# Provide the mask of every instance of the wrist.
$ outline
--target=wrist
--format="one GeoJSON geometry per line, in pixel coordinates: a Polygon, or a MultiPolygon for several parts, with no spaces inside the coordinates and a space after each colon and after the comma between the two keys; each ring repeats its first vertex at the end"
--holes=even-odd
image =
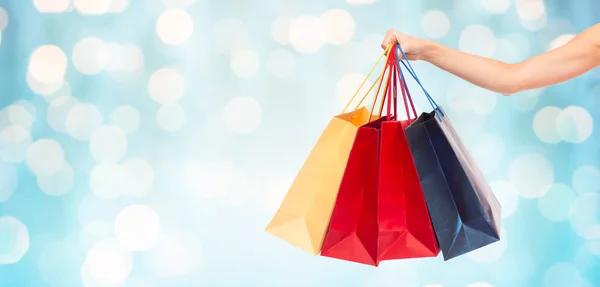
{"type": "Polygon", "coordinates": [[[433,41],[427,40],[422,40],[424,41],[422,55],[421,59],[425,61],[429,62],[433,61],[438,54],[439,54],[440,46],[439,44],[433,41]]]}

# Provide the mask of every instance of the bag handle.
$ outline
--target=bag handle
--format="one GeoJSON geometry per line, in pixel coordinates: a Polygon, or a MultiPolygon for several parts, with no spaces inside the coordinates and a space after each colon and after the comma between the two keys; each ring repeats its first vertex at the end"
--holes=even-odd
{"type": "Polygon", "coordinates": [[[413,120],[411,119],[411,115],[408,108],[407,97],[412,111],[414,115],[414,119],[418,118],[418,114],[417,113],[409,91],[407,85],[404,75],[400,66],[398,66],[398,73],[399,73],[398,77],[400,78],[401,84],[402,94],[406,112],[407,118],[412,124],[413,120]]]}
{"type": "MultiPolygon", "coordinates": [[[[360,91],[377,66],[383,58],[385,56],[389,57],[389,55],[391,50],[391,46],[385,49],[385,50],[380,56],[363,81],[358,88],[341,113],[345,113],[360,91]]],[[[381,78],[382,78],[383,74],[380,74],[375,81],[359,102],[355,109],[356,110],[362,103],[367,97],[370,92],[381,78]]]]}
{"type": "MultiPolygon", "coordinates": [[[[412,67],[400,45],[397,45],[396,51],[396,55],[398,59],[398,62],[402,64],[408,71],[422,89],[430,104],[434,110],[434,111],[439,118],[441,123],[444,113],[439,107],[423,86],[412,67]],[[399,50],[403,57],[403,58],[399,58],[398,53],[399,50]],[[406,61],[402,60],[402,59],[406,59],[406,61]]],[[[409,98],[410,100],[410,95],[409,98]]]]}
{"type": "MultiPolygon", "coordinates": [[[[386,74],[386,72],[390,66],[390,60],[392,56],[391,50],[390,53],[387,53],[386,62],[383,71],[381,75],[381,80],[379,81],[379,85],[371,108],[371,113],[369,117],[369,122],[371,121],[374,109],[375,109],[375,105],[377,101],[382,84],[386,74]]],[[[381,102],[380,107],[379,117],[381,117],[381,111],[383,107],[383,105],[385,101],[385,96],[387,92],[391,73],[392,72],[388,73],[388,77],[386,79],[386,83],[384,87],[383,97],[381,102]]],[[[391,49],[391,46],[387,48],[391,49]]]]}

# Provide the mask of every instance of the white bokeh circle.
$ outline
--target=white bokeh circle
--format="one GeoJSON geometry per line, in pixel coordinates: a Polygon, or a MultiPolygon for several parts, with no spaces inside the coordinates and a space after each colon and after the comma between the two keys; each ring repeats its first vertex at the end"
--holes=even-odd
{"type": "Polygon", "coordinates": [[[243,134],[247,134],[252,132],[257,129],[261,122],[261,108],[259,103],[254,98],[246,96],[239,96],[230,100],[225,107],[223,114],[223,119],[228,129],[234,133],[243,134]]]}
{"type": "Polygon", "coordinates": [[[575,286],[582,286],[581,284],[583,280],[581,276],[580,272],[574,264],[567,262],[559,262],[554,264],[549,268],[548,268],[544,274],[543,279],[543,287],[552,287],[575,286]]]}
{"type": "MultiPolygon", "coordinates": [[[[360,74],[353,73],[344,75],[337,83],[335,90],[335,98],[338,103],[343,107],[350,101],[356,93],[356,96],[350,107],[353,108],[367,92],[373,83],[367,80],[361,88],[360,85],[362,84],[366,77],[360,74]],[[360,90],[357,92],[360,86],[360,90]]],[[[367,106],[370,110],[372,101],[372,96],[367,98],[361,105],[367,106]]],[[[373,96],[376,93],[379,83],[370,91],[373,96]]],[[[383,91],[383,85],[386,83],[382,84],[382,85],[379,97],[381,99],[383,91]]]]}
{"type": "Polygon", "coordinates": [[[233,52],[231,59],[230,66],[235,75],[240,78],[244,79],[249,78],[256,75],[260,68],[260,60],[257,52],[253,50],[237,50],[233,52]]]}
{"type": "Polygon", "coordinates": [[[135,107],[127,105],[123,105],[116,108],[110,113],[109,120],[110,124],[118,127],[126,134],[135,132],[138,128],[140,124],[140,116],[139,112],[135,107]]]}
{"type": "Polygon", "coordinates": [[[496,105],[497,99],[497,94],[493,92],[479,87],[473,86],[470,90],[468,98],[469,98],[469,102],[467,103],[473,113],[483,116],[488,115],[492,113],[496,105]]]}
{"type": "Polygon", "coordinates": [[[7,28],[9,21],[9,17],[7,11],[3,8],[0,7],[0,32],[1,32],[7,28]]]}
{"type": "Polygon", "coordinates": [[[19,182],[18,171],[14,165],[0,161],[0,174],[3,176],[0,176],[0,203],[8,201],[19,186],[19,182]]]}
{"type": "Polygon", "coordinates": [[[24,255],[28,252],[30,246],[29,233],[27,227],[17,218],[10,216],[2,216],[0,219],[0,231],[2,242],[0,245],[0,265],[10,264],[14,264],[20,261],[24,255]]]}
{"type": "Polygon", "coordinates": [[[92,135],[102,124],[104,120],[102,114],[94,104],[83,103],[79,103],[75,105],[67,112],[65,120],[65,127],[71,137],[81,141],[86,141],[90,139],[92,135]]]}
{"type": "Polygon", "coordinates": [[[154,186],[155,174],[153,167],[145,160],[141,158],[132,158],[122,162],[122,165],[125,171],[125,184],[124,195],[131,197],[142,197],[149,193],[154,186]]]}
{"type": "Polygon", "coordinates": [[[112,200],[121,196],[125,193],[126,183],[126,178],[127,176],[126,171],[122,165],[114,163],[104,162],[94,167],[91,172],[90,177],[90,188],[92,193],[97,197],[104,200],[112,200]]]}
{"type": "Polygon", "coordinates": [[[108,12],[113,13],[121,13],[125,11],[129,6],[130,4],[130,0],[111,0],[111,4],[109,9],[108,12]]]}
{"type": "Polygon", "coordinates": [[[544,196],[550,187],[554,182],[554,171],[551,162],[544,156],[538,153],[526,153],[518,156],[509,166],[508,175],[509,182],[515,186],[520,196],[526,198],[538,198],[544,196]]]}
{"type": "Polygon", "coordinates": [[[71,0],[33,0],[33,3],[35,7],[39,12],[44,13],[58,13],[66,11],[70,6],[71,4],[71,0]]]}
{"type": "MultiPolygon", "coordinates": [[[[35,114],[33,114],[23,105],[17,104],[13,104],[8,106],[4,110],[6,111],[9,122],[15,125],[19,125],[29,130],[32,126],[35,119],[35,114]]],[[[33,112],[35,113],[35,107],[33,107],[33,112]]]]}
{"type": "Polygon", "coordinates": [[[108,12],[111,6],[112,0],[73,0],[73,8],[77,9],[80,14],[87,15],[100,15],[108,12]]]}
{"type": "Polygon", "coordinates": [[[118,284],[126,281],[133,268],[133,260],[132,256],[126,249],[122,247],[116,239],[112,238],[106,238],[94,244],[88,253],[82,267],[82,279],[85,286],[98,286],[97,284],[104,284],[99,286],[104,286],[111,284],[118,284]]]}
{"type": "Polygon", "coordinates": [[[548,46],[547,50],[553,50],[558,48],[566,44],[574,38],[576,36],[573,34],[564,34],[562,35],[561,35],[552,40],[548,46]]]}
{"type": "Polygon", "coordinates": [[[228,161],[223,161],[219,162],[211,162],[210,165],[205,163],[199,164],[194,164],[189,166],[186,171],[186,176],[187,184],[190,190],[201,197],[210,199],[214,198],[225,197],[230,192],[234,178],[234,170],[233,163],[228,161]]]}
{"type": "Polygon", "coordinates": [[[296,63],[295,54],[285,49],[277,49],[270,54],[267,60],[267,68],[271,74],[278,78],[287,78],[293,75],[296,63]]]}
{"type": "Polygon", "coordinates": [[[570,224],[575,233],[585,239],[592,240],[600,239],[600,194],[594,193],[585,193],[587,194],[580,195],[571,206],[569,214],[570,216],[570,224]]]}
{"type": "Polygon", "coordinates": [[[101,241],[110,237],[114,234],[114,229],[112,224],[108,222],[99,220],[97,220],[86,223],[83,228],[79,234],[78,241],[80,249],[86,252],[90,250],[96,242],[101,241]]]}
{"type": "Polygon", "coordinates": [[[293,20],[289,28],[289,40],[292,46],[297,52],[304,53],[315,53],[324,45],[327,40],[327,30],[322,20],[318,17],[310,15],[304,15],[293,20]]]}
{"type": "Polygon", "coordinates": [[[471,151],[478,164],[485,173],[491,173],[495,171],[499,166],[504,158],[504,155],[506,151],[506,146],[503,140],[499,135],[495,134],[486,133],[481,135],[477,140],[476,138],[474,147],[471,151]]]}
{"type": "Polygon", "coordinates": [[[158,215],[151,207],[144,205],[130,205],[122,210],[117,216],[115,220],[114,227],[115,236],[121,245],[127,249],[133,251],[141,251],[146,250],[153,246],[157,241],[161,232],[160,219],[158,215]]]}
{"type": "Polygon", "coordinates": [[[441,38],[447,35],[450,29],[450,21],[448,17],[444,12],[437,10],[432,10],[425,13],[421,21],[421,27],[423,31],[428,37],[433,38],[441,38]]]}
{"type": "Polygon", "coordinates": [[[545,16],[545,8],[543,0],[516,0],[515,3],[517,14],[521,20],[526,21],[534,21],[539,19],[545,16]]]}
{"type": "Polygon", "coordinates": [[[43,83],[34,78],[32,74],[28,72],[26,77],[26,81],[31,90],[36,93],[44,97],[44,99],[49,100],[51,96],[55,94],[62,89],[65,84],[64,78],[59,79],[57,82],[49,84],[43,83]]]}
{"type": "Polygon", "coordinates": [[[44,194],[51,196],[60,196],[65,194],[71,190],[73,186],[74,182],[74,172],[70,164],[64,161],[62,168],[50,176],[37,176],[37,183],[40,188],[44,194]]]}
{"type": "Polygon", "coordinates": [[[520,199],[517,189],[514,185],[507,181],[495,181],[490,183],[490,187],[493,189],[494,194],[502,207],[502,217],[505,218],[510,216],[515,213],[518,208],[520,199]]]}
{"type": "Polygon", "coordinates": [[[32,143],[32,139],[30,134],[28,130],[24,127],[19,125],[12,125],[5,128],[4,129],[0,128],[0,160],[2,160],[13,163],[17,163],[21,162],[25,160],[27,151],[32,143]]]}
{"type": "Polygon", "coordinates": [[[572,176],[572,186],[575,191],[580,194],[591,193],[596,193],[600,192],[600,170],[594,166],[590,165],[585,165],[577,168],[574,172],[572,176]]]}
{"type": "Polygon", "coordinates": [[[354,20],[351,14],[347,11],[343,9],[330,9],[321,15],[321,20],[325,28],[326,32],[326,43],[333,45],[343,45],[350,41],[354,35],[356,25],[354,20]]]}
{"type": "Polygon", "coordinates": [[[270,28],[271,35],[274,40],[281,45],[289,45],[289,28],[293,20],[293,18],[289,16],[285,15],[281,15],[272,22],[270,28]]]}
{"type": "Polygon", "coordinates": [[[482,0],[482,5],[483,7],[488,13],[493,14],[502,14],[504,13],[510,8],[511,2],[510,0],[482,0]]]}
{"type": "Polygon", "coordinates": [[[68,112],[79,103],[78,99],[69,95],[62,95],[52,100],[49,105],[46,114],[46,118],[51,128],[57,132],[66,133],[68,132],[66,125],[66,120],[68,112]]]}
{"type": "Polygon", "coordinates": [[[153,100],[160,104],[175,104],[183,97],[186,89],[186,82],[184,77],[178,70],[171,68],[162,68],[152,74],[148,82],[148,92],[153,100]]]}
{"type": "Polygon", "coordinates": [[[28,73],[36,80],[44,84],[54,84],[62,81],[67,69],[67,58],[64,52],[59,47],[51,45],[43,45],[34,50],[29,60],[28,73]]]}
{"type": "Polygon", "coordinates": [[[127,139],[125,133],[119,128],[115,126],[102,126],[93,133],[90,139],[90,150],[92,155],[97,161],[106,162],[116,162],[122,158],[125,154],[127,149],[127,139]]]}
{"type": "Polygon", "coordinates": [[[218,52],[224,54],[230,54],[234,51],[241,49],[246,49],[250,48],[250,38],[247,25],[237,18],[226,18],[216,23],[212,30],[212,44],[214,49],[218,52]],[[235,37],[231,37],[231,35],[236,35],[235,37]]]}
{"type": "Polygon", "coordinates": [[[157,21],[156,28],[156,32],[161,41],[169,45],[179,45],[185,43],[192,36],[194,29],[194,25],[193,20],[186,10],[176,8],[169,8],[160,15],[157,21]]]}
{"type": "Polygon", "coordinates": [[[561,137],[557,129],[556,125],[558,116],[562,113],[561,109],[554,107],[544,107],[535,114],[533,121],[533,130],[537,137],[542,141],[546,143],[551,143],[553,144],[561,142],[561,137]]]}
{"type": "Polygon", "coordinates": [[[474,54],[485,57],[490,57],[494,54],[496,47],[496,38],[492,30],[486,26],[477,24],[469,26],[462,31],[460,35],[459,42],[459,46],[460,50],[467,53],[474,54]]]}
{"type": "Polygon", "coordinates": [[[65,163],[64,159],[65,153],[61,145],[57,141],[50,139],[40,139],[31,144],[26,153],[27,163],[32,172],[38,176],[51,176],[62,169],[65,163]]]}
{"type": "Polygon", "coordinates": [[[573,143],[580,143],[586,140],[591,136],[593,129],[593,119],[587,110],[581,107],[574,106],[570,106],[561,111],[556,120],[556,128],[558,133],[563,140],[573,143]]]}
{"type": "Polygon", "coordinates": [[[106,45],[102,39],[93,37],[87,37],[78,41],[73,48],[72,55],[72,62],[76,69],[80,72],[87,75],[94,75],[100,73],[107,65],[109,61],[109,51],[106,45]]]}
{"type": "Polygon", "coordinates": [[[538,199],[538,209],[543,217],[554,222],[561,222],[569,218],[571,204],[574,202],[577,196],[575,192],[568,185],[555,183],[551,186],[546,194],[538,199]]]}
{"type": "Polygon", "coordinates": [[[186,114],[184,109],[179,105],[163,105],[158,110],[156,119],[160,128],[168,132],[174,132],[182,129],[186,122],[186,114]]]}
{"type": "Polygon", "coordinates": [[[205,266],[205,262],[202,245],[198,239],[186,234],[174,233],[163,233],[153,247],[143,253],[151,271],[159,277],[164,278],[170,278],[190,274],[201,269],[205,266]]]}

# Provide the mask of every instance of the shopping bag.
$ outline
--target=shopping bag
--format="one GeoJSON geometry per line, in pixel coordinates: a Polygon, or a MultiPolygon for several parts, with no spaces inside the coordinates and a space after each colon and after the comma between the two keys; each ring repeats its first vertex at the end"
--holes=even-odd
{"type": "MultiPolygon", "coordinates": [[[[439,253],[439,246],[434,232],[416,168],[405,133],[405,128],[416,119],[416,110],[406,88],[406,83],[399,73],[399,67],[394,66],[395,76],[400,79],[400,86],[402,93],[407,120],[382,122],[380,132],[379,165],[378,200],[378,226],[379,230],[378,243],[378,261],[395,259],[428,257],[436,257],[439,253]],[[413,113],[413,118],[409,111],[409,104],[413,113]]],[[[394,97],[394,109],[396,109],[396,101],[394,97]]],[[[393,90],[396,90],[395,80],[393,90]]],[[[388,100],[388,115],[390,109],[388,100]]],[[[397,111],[393,112],[397,116],[397,111]]]]}
{"type": "MultiPolygon", "coordinates": [[[[323,244],[321,256],[329,257],[376,266],[378,265],[377,255],[378,235],[377,212],[377,192],[379,156],[379,130],[381,123],[385,118],[379,118],[358,128],[348,159],[332,214],[329,226],[323,244]]],[[[390,52],[383,72],[384,78],[389,66],[390,52]]],[[[386,94],[391,73],[388,73],[386,88],[383,94],[386,94]]],[[[379,93],[380,86],[376,95],[376,100],[379,93]]],[[[376,107],[374,101],[372,110],[376,107]]]]}
{"type": "MultiPolygon", "coordinates": [[[[372,113],[365,107],[358,108],[373,87],[379,82],[380,75],[360,102],[355,110],[350,112],[345,112],[332,118],[313,148],[294,180],[278,210],[268,225],[266,231],[314,255],[319,254],[328,226],[341,181],[358,128],[369,121],[372,113]]],[[[352,102],[373,70],[373,68],[350,101],[352,102]]],[[[376,64],[384,57],[383,53],[376,64]]]]}
{"type": "Polygon", "coordinates": [[[439,107],[423,87],[409,63],[401,61],[422,88],[433,109],[431,113],[424,113],[406,129],[406,134],[419,176],[421,184],[436,235],[445,261],[488,245],[500,240],[500,232],[501,208],[484,177],[455,131],[443,109],[439,107]]]}

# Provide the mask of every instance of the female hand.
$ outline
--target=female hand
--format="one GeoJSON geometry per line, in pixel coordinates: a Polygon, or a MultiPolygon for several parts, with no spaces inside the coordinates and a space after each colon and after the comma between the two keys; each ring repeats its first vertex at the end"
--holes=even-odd
{"type": "Polygon", "coordinates": [[[390,45],[399,44],[409,60],[423,60],[423,53],[425,49],[426,40],[421,39],[409,36],[395,30],[389,30],[386,35],[381,45],[382,48],[385,49],[390,45]]]}

